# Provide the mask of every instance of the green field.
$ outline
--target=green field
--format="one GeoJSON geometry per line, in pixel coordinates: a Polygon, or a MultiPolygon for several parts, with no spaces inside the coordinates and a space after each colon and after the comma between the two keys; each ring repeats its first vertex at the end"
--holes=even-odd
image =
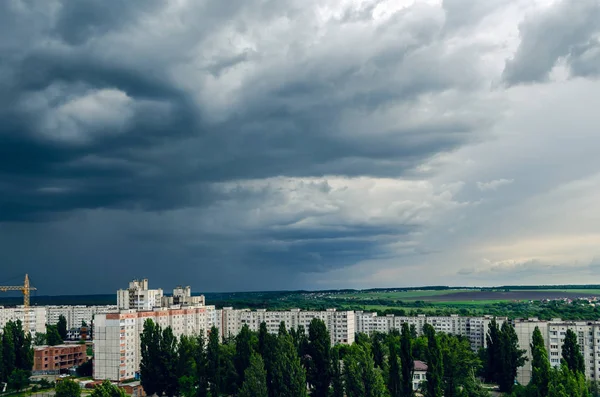
{"type": "Polygon", "coordinates": [[[425,297],[440,296],[467,291],[463,289],[451,289],[449,290],[420,290],[379,292],[381,291],[360,291],[349,293],[336,294],[331,296],[337,299],[387,299],[408,301],[411,300],[418,300],[425,297]]]}

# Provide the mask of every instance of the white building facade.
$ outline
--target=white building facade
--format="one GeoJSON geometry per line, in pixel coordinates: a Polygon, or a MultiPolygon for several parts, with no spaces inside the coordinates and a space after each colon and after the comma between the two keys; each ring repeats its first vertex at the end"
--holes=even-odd
{"type": "Polygon", "coordinates": [[[0,333],[9,321],[15,322],[19,320],[23,325],[23,327],[28,329],[32,335],[39,333],[45,333],[47,320],[45,307],[36,307],[36,306],[25,308],[22,306],[12,307],[8,308],[0,306],[0,333]],[[25,323],[27,320],[27,327],[25,323]]]}
{"type": "Polygon", "coordinates": [[[578,343],[585,362],[585,375],[587,379],[596,381],[600,380],[600,321],[566,321],[559,319],[554,319],[550,321],[541,321],[535,318],[524,320],[515,320],[515,329],[519,338],[519,346],[526,351],[529,359],[523,367],[519,368],[517,376],[517,380],[522,384],[527,384],[531,378],[531,348],[530,346],[533,332],[536,326],[540,329],[545,342],[550,364],[554,367],[559,367],[562,355],[562,347],[567,330],[569,329],[577,335],[578,343]]]}
{"type": "Polygon", "coordinates": [[[94,379],[107,379],[113,381],[120,381],[134,378],[139,369],[141,357],[141,342],[140,335],[143,330],[144,322],[149,319],[163,328],[170,327],[176,337],[197,335],[203,332],[207,336],[217,317],[214,306],[201,306],[197,307],[173,308],[159,308],[149,311],[123,310],[117,313],[98,314],[95,319],[94,346],[94,352],[95,358],[93,374],[94,379]]]}
{"type": "Polygon", "coordinates": [[[330,334],[332,344],[353,344],[356,331],[355,318],[354,312],[350,311],[338,311],[335,309],[329,309],[325,311],[302,311],[298,309],[292,309],[288,311],[276,311],[258,310],[254,311],[247,309],[234,309],[230,307],[226,307],[221,310],[221,334],[223,338],[237,335],[240,331],[244,324],[248,325],[249,329],[253,331],[258,331],[262,322],[266,323],[267,331],[272,334],[276,334],[282,321],[285,325],[286,329],[298,329],[301,325],[307,333],[311,321],[316,318],[322,320],[325,324],[330,334]]]}
{"type": "Polygon", "coordinates": [[[95,315],[102,313],[110,313],[117,312],[118,310],[117,306],[113,305],[96,306],[72,305],[63,305],[61,306],[46,306],[47,314],[47,323],[51,325],[57,324],[60,316],[64,316],[67,322],[67,329],[82,327],[81,326],[84,321],[89,327],[95,315]]]}
{"type": "Polygon", "coordinates": [[[124,310],[134,309],[135,310],[152,310],[153,308],[162,306],[163,290],[161,289],[149,289],[147,278],[142,280],[133,280],[127,289],[121,289],[117,291],[117,305],[119,309],[124,310]]]}
{"type": "MultiPolygon", "coordinates": [[[[438,332],[443,332],[449,334],[465,336],[470,340],[472,349],[476,350],[486,345],[486,335],[493,317],[492,316],[470,317],[463,317],[458,315],[444,316],[428,316],[424,315],[412,316],[396,316],[392,315],[380,316],[376,313],[356,311],[356,332],[364,333],[370,335],[375,332],[388,333],[394,329],[401,330],[402,324],[407,323],[411,326],[414,326],[418,335],[422,334],[423,326],[428,323],[438,332]]],[[[500,327],[508,319],[505,317],[497,317],[496,320],[500,327]]]]}

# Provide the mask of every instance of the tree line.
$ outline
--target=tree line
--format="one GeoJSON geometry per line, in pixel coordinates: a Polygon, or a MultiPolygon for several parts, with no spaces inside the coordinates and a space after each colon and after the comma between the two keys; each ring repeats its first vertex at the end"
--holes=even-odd
{"type": "Polygon", "coordinates": [[[415,396],[414,383],[422,384],[422,391],[428,396],[480,397],[488,395],[475,376],[482,366],[480,358],[471,348],[469,340],[465,337],[436,333],[431,325],[425,325],[422,336],[418,336],[415,328],[405,323],[401,330],[387,334],[375,333],[370,336],[358,333],[354,344],[332,346],[329,333],[323,320],[313,319],[307,333],[303,327],[288,330],[282,322],[277,335],[268,334],[266,324],[262,323],[258,332],[252,332],[245,324],[237,336],[222,341],[217,328],[211,328],[206,339],[202,333],[197,336],[176,338],[169,327],[163,329],[151,320],[145,322],[141,338],[141,382],[147,394],[192,397],[220,396],[261,397],[304,397],[308,395],[319,397],[409,397],[415,396]],[[429,363],[426,379],[423,383],[413,379],[415,359],[429,363]]]}

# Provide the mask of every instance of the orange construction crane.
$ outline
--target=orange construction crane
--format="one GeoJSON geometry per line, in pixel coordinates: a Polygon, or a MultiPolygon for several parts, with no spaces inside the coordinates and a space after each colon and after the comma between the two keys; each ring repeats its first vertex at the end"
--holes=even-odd
{"type": "Polygon", "coordinates": [[[22,291],[24,298],[24,304],[23,302],[24,310],[24,323],[23,325],[25,333],[29,331],[29,318],[30,296],[30,291],[37,290],[37,288],[30,286],[29,278],[27,273],[24,280],[24,284],[20,286],[0,286],[0,291],[4,292],[11,291],[22,291]]]}

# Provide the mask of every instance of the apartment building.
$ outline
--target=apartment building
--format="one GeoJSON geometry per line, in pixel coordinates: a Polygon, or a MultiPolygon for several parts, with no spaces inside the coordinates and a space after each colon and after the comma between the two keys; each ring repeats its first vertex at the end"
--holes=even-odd
{"type": "Polygon", "coordinates": [[[554,367],[559,367],[562,355],[562,347],[566,333],[568,329],[572,330],[578,337],[578,343],[585,362],[585,375],[588,380],[600,380],[600,321],[566,321],[559,319],[553,319],[549,321],[541,321],[536,318],[531,319],[523,319],[515,321],[515,330],[519,338],[519,344],[521,348],[526,350],[529,361],[522,367],[518,370],[517,379],[521,384],[527,384],[531,378],[531,345],[532,336],[535,326],[539,328],[544,338],[550,364],[554,367]]]}
{"type": "Polygon", "coordinates": [[[108,379],[112,381],[121,381],[134,378],[139,369],[141,357],[141,346],[140,335],[143,330],[144,322],[149,319],[164,328],[171,327],[175,336],[179,337],[183,335],[193,336],[202,332],[207,333],[213,325],[218,326],[215,322],[217,318],[215,306],[198,306],[192,307],[156,308],[149,311],[123,310],[117,313],[98,314],[95,319],[94,349],[95,355],[93,379],[108,379]]]}
{"type": "Polygon", "coordinates": [[[45,333],[47,329],[45,329],[47,320],[45,307],[35,307],[24,308],[23,306],[11,307],[9,308],[0,306],[0,333],[9,321],[15,322],[19,320],[23,324],[24,328],[28,328],[31,334],[34,335],[37,333],[45,333]],[[24,327],[27,319],[28,326],[24,327]]]}
{"type": "Polygon", "coordinates": [[[187,306],[205,305],[205,299],[204,295],[192,296],[191,291],[190,285],[185,287],[179,286],[174,288],[171,296],[163,296],[161,300],[161,307],[168,307],[176,305],[187,306]]]}
{"type": "MultiPolygon", "coordinates": [[[[355,312],[356,320],[356,331],[370,335],[375,332],[387,333],[394,329],[400,330],[404,323],[414,326],[418,335],[422,334],[422,329],[425,324],[430,324],[438,332],[464,336],[468,337],[474,350],[484,347],[486,342],[485,337],[493,318],[492,316],[470,317],[463,317],[458,315],[444,316],[428,316],[424,315],[412,316],[397,316],[393,315],[379,316],[375,313],[358,311],[355,312]]],[[[508,319],[505,317],[498,317],[496,320],[500,326],[508,319]]]]}
{"type": "Polygon", "coordinates": [[[74,344],[69,345],[45,346],[38,346],[34,347],[34,361],[33,372],[34,374],[57,373],[82,364],[87,360],[86,351],[86,345],[74,344]]]}
{"type": "Polygon", "coordinates": [[[65,317],[68,329],[79,328],[84,321],[87,325],[90,325],[94,316],[100,313],[109,313],[118,311],[118,307],[114,305],[96,306],[74,305],[65,305],[61,306],[46,306],[47,314],[47,323],[53,325],[57,323],[61,315],[65,317]]]}
{"type": "Polygon", "coordinates": [[[118,309],[125,310],[131,309],[140,310],[152,310],[153,308],[162,306],[163,290],[161,289],[149,289],[148,279],[143,279],[141,280],[134,280],[129,283],[129,287],[126,289],[121,289],[117,291],[117,303],[118,309]]]}
{"type": "Polygon", "coordinates": [[[299,309],[293,309],[286,311],[268,311],[264,309],[254,311],[247,309],[234,309],[230,307],[226,307],[221,310],[221,334],[223,338],[237,335],[245,323],[253,331],[258,331],[262,322],[266,324],[268,333],[276,334],[282,321],[287,329],[296,329],[300,326],[304,327],[306,333],[307,332],[311,321],[316,318],[321,319],[325,324],[330,334],[332,344],[336,344],[340,343],[349,344],[353,343],[356,328],[354,312],[350,311],[338,311],[335,309],[328,309],[325,311],[302,311],[299,309]]]}

